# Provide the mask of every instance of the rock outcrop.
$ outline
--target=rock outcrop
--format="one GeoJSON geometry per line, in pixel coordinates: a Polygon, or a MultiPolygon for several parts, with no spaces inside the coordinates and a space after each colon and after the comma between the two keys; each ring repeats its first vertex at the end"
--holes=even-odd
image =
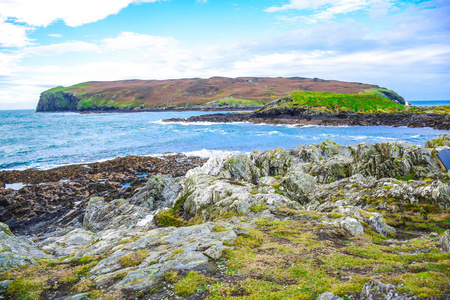
{"type": "Polygon", "coordinates": [[[437,149],[449,149],[446,145],[430,148],[416,147],[403,142],[341,146],[329,140],[320,144],[302,145],[292,149],[276,149],[244,155],[224,154],[188,171],[184,176],[155,175],[128,194],[122,193],[118,198],[91,197],[77,222],[71,222],[31,236],[15,237],[6,224],[0,223],[0,272],[10,270],[1,276],[0,293],[12,298],[20,296],[48,299],[76,299],[106,297],[110,299],[230,299],[240,296],[249,296],[253,299],[388,299],[449,298],[448,271],[449,234],[448,221],[450,204],[449,175],[441,170],[434,157],[437,149]],[[32,268],[17,267],[39,263],[32,268]]]}

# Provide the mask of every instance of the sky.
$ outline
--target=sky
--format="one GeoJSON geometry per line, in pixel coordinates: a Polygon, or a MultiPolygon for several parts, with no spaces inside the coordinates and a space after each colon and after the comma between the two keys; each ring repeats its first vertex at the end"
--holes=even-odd
{"type": "Polygon", "coordinates": [[[0,109],[35,109],[41,91],[57,86],[68,86],[87,81],[108,81],[130,79],[148,79],[207,78],[214,76],[240,77],[249,76],[286,77],[295,76],[371,83],[394,90],[409,100],[450,100],[450,0],[412,1],[381,0],[158,0],[0,0],[0,109]]]}

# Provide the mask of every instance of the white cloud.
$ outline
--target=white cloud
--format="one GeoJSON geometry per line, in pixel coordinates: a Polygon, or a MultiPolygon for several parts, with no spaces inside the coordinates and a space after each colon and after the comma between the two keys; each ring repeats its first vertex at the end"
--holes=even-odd
{"type": "Polygon", "coordinates": [[[28,26],[22,25],[18,25],[7,22],[5,18],[2,18],[0,13],[0,46],[7,47],[22,47],[29,44],[31,40],[27,36],[27,32],[31,30],[32,28],[28,26]]]}
{"type": "Polygon", "coordinates": [[[339,0],[290,0],[290,4],[286,4],[280,7],[275,6],[265,9],[266,12],[277,12],[281,11],[294,9],[301,10],[310,9],[314,9],[314,10],[325,5],[336,5],[343,1],[339,0]]]}
{"type": "Polygon", "coordinates": [[[31,26],[47,26],[57,20],[63,20],[69,26],[78,26],[100,20],[112,14],[116,14],[122,9],[133,3],[157,2],[158,0],[67,0],[62,1],[60,0],[2,0],[0,3],[0,15],[4,17],[15,18],[20,22],[26,23],[31,26]]]}
{"type": "Polygon", "coordinates": [[[314,23],[320,20],[328,20],[333,18],[338,15],[349,13],[363,9],[370,8],[371,16],[376,17],[384,16],[392,5],[391,0],[316,0],[291,0],[290,3],[282,6],[276,6],[265,9],[265,11],[271,13],[289,10],[295,10],[306,11],[310,12],[306,16],[282,17],[284,20],[293,21],[301,20],[310,23],[314,23]]]}
{"type": "Polygon", "coordinates": [[[44,46],[28,47],[23,49],[23,53],[28,55],[47,56],[52,56],[64,54],[68,52],[95,52],[99,50],[98,46],[96,44],[79,41],[75,41],[69,42],[64,43],[54,44],[44,46]]]}
{"type": "Polygon", "coordinates": [[[172,38],[171,38],[141,34],[130,32],[122,32],[118,37],[114,38],[110,38],[102,40],[102,47],[106,50],[125,50],[141,48],[165,48],[170,46],[173,47],[178,43],[172,38]]]}
{"type": "MultiPolygon", "coordinates": [[[[26,35],[37,27],[45,27],[58,20],[62,20],[66,25],[74,27],[93,22],[103,19],[112,14],[116,14],[121,10],[131,4],[135,4],[162,1],[168,1],[166,0],[62,0],[0,0],[0,46],[7,47],[23,47],[30,44],[30,40],[26,35]]],[[[52,37],[60,37],[53,33],[52,37]]]]}
{"type": "Polygon", "coordinates": [[[61,38],[62,36],[62,34],[48,34],[48,36],[56,38],[61,38]]]}

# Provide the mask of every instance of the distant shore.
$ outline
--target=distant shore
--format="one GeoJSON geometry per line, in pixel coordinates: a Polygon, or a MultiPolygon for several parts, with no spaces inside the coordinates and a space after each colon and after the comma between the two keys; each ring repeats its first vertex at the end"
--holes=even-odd
{"type": "Polygon", "coordinates": [[[263,123],[273,125],[288,124],[301,126],[310,125],[333,126],[389,126],[398,127],[403,126],[415,128],[424,127],[428,127],[440,130],[450,130],[450,114],[425,114],[403,113],[381,114],[370,114],[342,113],[331,115],[324,114],[322,115],[304,114],[300,113],[296,114],[292,112],[284,114],[263,114],[256,112],[243,114],[230,113],[228,114],[212,114],[199,116],[195,116],[184,119],[180,118],[174,118],[163,120],[165,122],[218,122],[222,123],[237,122],[248,122],[256,124],[263,123]]]}

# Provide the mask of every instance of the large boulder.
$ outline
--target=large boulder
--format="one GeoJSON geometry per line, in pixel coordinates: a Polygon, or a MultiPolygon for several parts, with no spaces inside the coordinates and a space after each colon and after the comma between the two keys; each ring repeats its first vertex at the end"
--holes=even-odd
{"type": "Polygon", "coordinates": [[[275,188],[273,187],[259,189],[255,186],[248,183],[244,183],[230,179],[213,177],[202,173],[197,173],[187,178],[184,196],[186,198],[184,204],[184,212],[190,216],[199,216],[206,220],[214,216],[222,215],[226,213],[233,213],[238,215],[250,213],[254,207],[264,207],[264,209],[275,210],[280,207],[285,206],[293,208],[301,208],[300,204],[285,197],[285,196],[275,193],[275,188]]]}
{"type": "Polygon", "coordinates": [[[290,199],[298,202],[302,204],[309,202],[308,198],[308,194],[313,191],[317,183],[317,179],[304,171],[309,169],[307,165],[303,164],[298,164],[289,169],[289,170],[283,178],[282,177],[280,191],[290,199]]]}
{"type": "Polygon", "coordinates": [[[181,190],[181,186],[178,181],[170,175],[158,175],[152,177],[146,184],[144,187],[140,188],[134,196],[129,200],[130,204],[143,207],[151,211],[164,207],[170,206],[174,201],[178,195],[181,190]]]}
{"type": "Polygon", "coordinates": [[[133,227],[137,225],[143,226],[148,225],[149,227],[151,219],[149,219],[147,223],[143,224],[139,222],[143,220],[151,213],[147,208],[130,204],[128,200],[122,199],[117,199],[107,203],[104,198],[96,197],[92,197],[86,207],[86,211],[84,216],[83,225],[86,229],[96,232],[104,230],[117,228],[122,226],[133,227]]]}

